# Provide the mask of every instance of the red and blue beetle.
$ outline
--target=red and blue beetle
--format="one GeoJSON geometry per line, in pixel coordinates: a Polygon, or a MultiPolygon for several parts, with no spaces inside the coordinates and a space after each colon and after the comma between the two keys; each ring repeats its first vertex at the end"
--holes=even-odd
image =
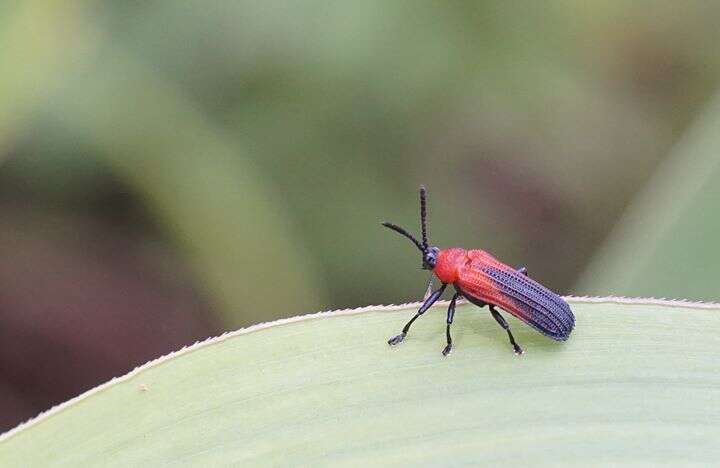
{"type": "Polygon", "coordinates": [[[404,229],[386,221],[382,225],[397,232],[411,240],[422,253],[422,268],[433,272],[442,285],[427,296],[419,310],[404,327],[401,333],[387,341],[391,345],[396,345],[403,341],[414,321],[431,307],[441,296],[449,284],[453,285],[456,291],[451,300],[447,311],[446,330],[447,345],[441,353],[446,356],[452,351],[451,325],[453,321],[457,299],[463,297],[479,307],[488,306],[493,317],[507,333],[515,354],[522,354],[523,350],[516,342],[504,317],[498,312],[497,307],[505,310],[543,334],[557,341],[566,341],[574,327],[574,315],[565,300],[529,277],[526,268],[516,269],[502,263],[483,250],[467,250],[459,248],[440,249],[428,244],[427,231],[426,188],[420,186],[420,206],[422,237],[422,243],[404,229]]]}

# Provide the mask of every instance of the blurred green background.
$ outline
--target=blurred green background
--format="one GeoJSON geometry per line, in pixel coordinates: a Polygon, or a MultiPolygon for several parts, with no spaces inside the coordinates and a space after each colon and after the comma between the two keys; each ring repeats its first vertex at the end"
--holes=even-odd
{"type": "Polygon", "coordinates": [[[25,0],[0,3],[0,430],[155,357],[206,336],[260,321],[325,309],[418,300],[427,279],[418,254],[406,240],[379,227],[384,219],[418,230],[417,186],[428,185],[431,240],[439,245],[487,249],[511,265],[527,265],[531,275],[561,293],[635,295],[717,300],[720,268],[720,188],[720,101],[714,98],[720,79],[720,4],[713,2],[644,2],[364,1],[344,2],[292,1],[138,2],[25,0]]]}

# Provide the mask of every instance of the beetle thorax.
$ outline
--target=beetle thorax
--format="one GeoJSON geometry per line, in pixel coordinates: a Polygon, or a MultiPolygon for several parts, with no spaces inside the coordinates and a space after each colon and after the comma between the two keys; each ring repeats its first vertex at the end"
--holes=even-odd
{"type": "Polygon", "coordinates": [[[452,284],[458,279],[458,269],[465,263],[467,256],[466,250],[459,248],[451,248],[449,249],[440,250],[437,259],[436,265],[433,271],[441,282],[447,284],[452,284]]]}

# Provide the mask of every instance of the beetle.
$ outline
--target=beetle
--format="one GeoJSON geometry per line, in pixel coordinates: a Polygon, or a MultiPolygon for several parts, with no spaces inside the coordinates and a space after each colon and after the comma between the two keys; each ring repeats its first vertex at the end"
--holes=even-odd
{"type": "Polygon", "coordinates": [[[493,317],[506,332],[515,354],[520,355],[523,351],[516,341],[505,318],[498,312],[497,308],[507,311],[539,332],[557,341],[566,341],[574,328],[575,319],[570,307],[564,299],[529,277],[526,267],[515,269],[501,262],[485,251],[456,248],[441,249],[428,243],[426,189],[421,185],[420,190],[421,243],[404,228],[385,221],[382,225],[408,238],[422,252],[422,269],[431,270],[442,284],[435,292],[431,288],[433,275],[428,284],[428,294],[418,311],[407,323],[400,334],[387,341],[392,347],[403,341],[415,320],[426,312],[442,295],[448,285],[453,285],[455,292],[448,306],[446,324],[446,338],[447,344],[441,353],[446,356],[452,351],[452,340],[450,329],[454,316],[457,300],[463,297],[479,307],[488,307],[493,317]]]}

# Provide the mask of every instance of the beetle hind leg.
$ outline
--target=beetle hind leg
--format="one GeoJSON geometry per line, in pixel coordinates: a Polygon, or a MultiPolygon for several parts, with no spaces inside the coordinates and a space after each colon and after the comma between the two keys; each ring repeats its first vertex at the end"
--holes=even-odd
{"type": "Polygon", "coordinates": [[[516,342],[511,332],[509,325],[502,315],[497,311],[493,305],[490,305],[489,308],[494,318],[507,333],[511,344],[513,347],[515,354],[519,355],[523,354],[523,350],[516,342]]]}

